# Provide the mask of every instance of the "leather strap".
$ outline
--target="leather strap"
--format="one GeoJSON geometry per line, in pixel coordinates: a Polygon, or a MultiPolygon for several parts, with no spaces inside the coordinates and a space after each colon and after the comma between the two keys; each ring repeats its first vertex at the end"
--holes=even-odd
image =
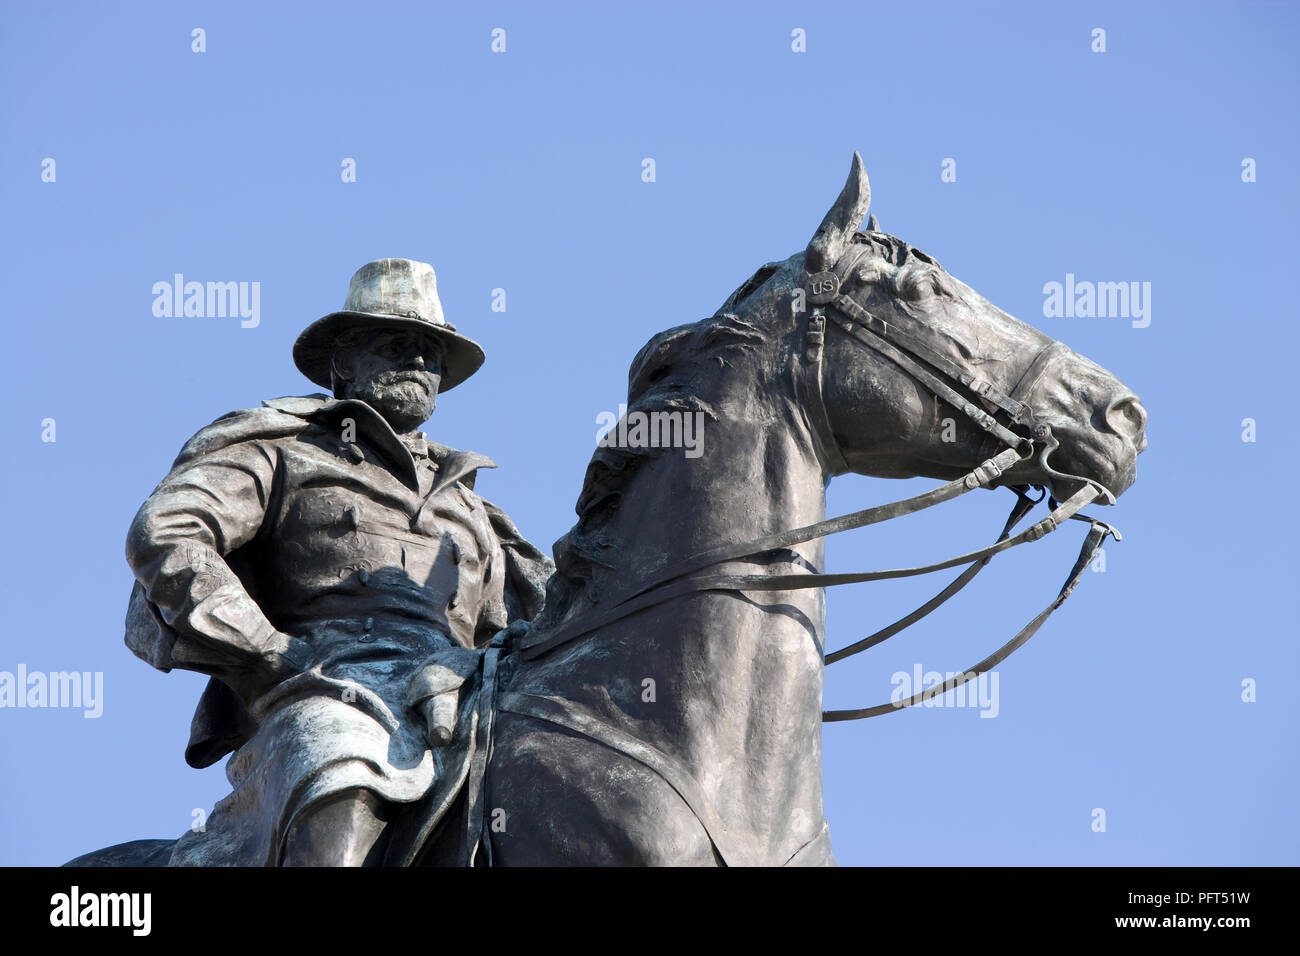
{"type": "Polygon", "coordinates": [[[925,566],[853,573],[806,573],[775,575],[725,573],[684,577],[679,572],[666,582],[645,589],[618,604],[601,609],[597,608],[572,620],[572,625],[538,637],[524,648],[524,659],[531,659],[564,642],[630,615],[683,595],[707,590],[778,591],[823,587],[915,576],[979,561],[1023,543],[1035,541],[1049,533],[1097,496],[1097,490],[1086,484],[1073,496],[1046,517],[1016,536],[1001,539],[988,547],[925,566]]]}
{"type": "Polygon", "coordinates": [[[1048,606],[1009,641],[991,655],[970,668],[939,685],[918,693],[903,701],[891,702],[861,709],[823,711],[823,722],[834,722],[867,718],[894,712],[940,695],[969,681],[999,664],[1030,639],[1053,612],[1062,605],[1077,584],[1084,568],[1090,563],[1107,536],[1114,533],[1105,523],[1094,521],[1081,549],[1078,559],[1057,596],[1048,606]]]}
{"type": "MultiPolygon", "coordinates": [[[[1033,409],[1021,399],[1037,381],[1048,356],[1067,347],[1053,340],[1043,347],[1010,393],[1004,393],[931,348],[914,336],[899,329],[890,327],[863,307],[845,291],[858,262],[869,254],[870,246],[864,246],[857,254],[844,260],[848,264],[835,267],[835,294],[827,298],[841,314],[864,331],[884,339],[892,339],[913,357],[921,359],[950,379],[963,385],[976,395],[991,402],[1008,414],[1012,422],[1028,426],[1034,425],[1033,409]]],[[[965,402],[954,406],[964,411],[965,402]]]]}
{"type": "Polygon", "coordinates": [[[625,603],[625,614],[644,609],[678,596],[703,590],[778,591],[825,587],[915,576],[981,560],[1021,544],[1038,540],[1052,531],[1097,496],[1096,488],[1086,485],[1050,514],[1023,532],[978,550],[928,565],[867,572],[837,573],[800,573],[775,575],[722,573],[679,580],[644,594],[625,603]]]}
{"type": "MultiPolygon", "coordinates": [[[[825,657],[824,663],[828,665],[862,652],[879,644],[927,616],[961,590],[991,561],[991,555],[973,563],[945,588],[932,598],[904,617],[866,637],[825,657]]],[[[1007,538],[1014,527],[1042,498],[1032,499],[1022,492],[1018,492],[1016,501],[996,541],[1001,541],[1007,538]]]]}
{"type": "Polygon", "coordinates": [[[1059,341],[1053,340],[1046,345],[1040,350],[1010,392],[1012,399],[1021,400],[1031,392],[1043,375],[1051,361],[1069,351],[1068,347],[1059,341]]]}
{"type": "Polygon", "coordinates": [[[634,587],[623,599],[589,610],[564,622],[549,632],[530,632],[519,645],[525,660],[532,659],[556,647],[658,602],[643,603],[643,597],[677,579],[723,562],[756,555],[769,551],[916,512],[953,499],[976,488],[985,486],[1022,458],[1016,449],[1007,449],[960,478],[910,498],[866,509],[754,540],[720,547],[679,561],[650,581],[634,587]]]}
{"type": "Polygon", "coordinates": [[[819,458],[831,475],[839,475],[851,470],[836,441],[825,404],[823,390],[823,373],[825,317],[820,310],[814,310],[809,316],[804,335],[803,349],[798,361],[803,365],[803,374],[794,373],[795,394],[800,398],[800,408],[809,432],[818,446],[819,458]]]}
{"type": "Polygon", "coordinates": [[[466,788],[467,814],[463,845],[466,849],[467,857],[463,862],[465,866],[474,866],[480,846],[484,849],[483,864],[492,866],[491,843],[486,824],[486,777],[491,748],[495,714],[497,710],[498,666],[505,633],[501,631],[484,653],[482,664],[482,678],[477,707],[477,725],[474,732],[475,748],[468,774],[466,788]]]}
{"type": "MultiPolygon", "coordinates": [[[[940,398],[968,417],[979,427],[1013,448],[1022,448],[1032,441],[1011,431],[994,417],[963,396],[906,352],[892,344],[886,337],[888,327],[846,295],[839,295],[834,301],[834,307],[846,318],[838,325],[842,330],[865,346],[885,356],[940,398]]],[[[895,331],[888,334],[902,342],[906,342],[908,351],[917,350],[928,363],[1007,411],[1015,422],[1026,424],[1033,418],[1025,405],[980,382],[910,338],[895,331]]]]}

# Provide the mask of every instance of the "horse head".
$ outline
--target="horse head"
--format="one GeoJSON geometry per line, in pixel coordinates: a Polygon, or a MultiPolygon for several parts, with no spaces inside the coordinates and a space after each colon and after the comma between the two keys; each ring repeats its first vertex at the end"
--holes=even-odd
{"type": "Polygon", "coordinates": [[[933,257],[880,230],[873,215],[864,231],[857,231],[869,209],[870,189],[860,157],[855,153],[847,184],[803,253],[784,264],[789,275],[830,276],[842,306],[864,320],[880,337],[867,342],[870,352],[890,343],[921,359],[920,368],[953,386],[961,405],[944,401],[909,369],[878,353],[865,360],[862,337],[846,333],[833,303],[829,303],[823,378],[825,408],[835,447],[828,450],[833,472],[847,470],[872,476],[954,478],[990,456],[997,446],[996,436],[978,423],[986,413],[1009,431],[1034,441],[1038,447],[992,483],[1042,485],[1063,501],[1084,482],[1094,482],[1106,491],[1099,500],[1108,504],[1135,482],[1137,455],[1146,448],[1146,413],[1135,393],[1107,370],[1013,317],[944,270],[933,257]],[[1026,407],[1020,421],[1007,409],[1018,403],[1026,407]],[[955,383],[945,370],[957,372],[955,383]]]}

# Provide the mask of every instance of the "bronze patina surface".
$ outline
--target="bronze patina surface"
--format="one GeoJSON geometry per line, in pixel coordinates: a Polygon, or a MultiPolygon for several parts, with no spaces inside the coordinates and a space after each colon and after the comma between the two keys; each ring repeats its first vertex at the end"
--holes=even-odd
{"type": "MultiPolygon", "coordinates": [[[[826,865],[834,862],[822,807],[820,736],[823,666],[889,638],[962,587],[998,552],[1037,540],[1073,517],[1091,522],[1079,560],[1046,610],[966,675],[988,670],[1029,639],[1073,588],[1087,559],[1113,529],[1079,509],[1112,502],[1134,483],[1147,417],[1135,394],[1106,370],[997,308],[918,249],[866,222],[871,190],[856,154],[847,183],[806,249],[762,267],[709,318],[656,334],[633,360],[620,439],[600,443],[587,470],[572,530],[555,545],[552,566],[497,508],[473,493],[473,474],[490,460],[434,444],[416,429],[432,414],[437,392],[477,370],[483,352],[443,321],[430,266],[386,259],[358,271],[345,309],[310,328],[294,352],[300,368],[335,394],[283,399],[225,417],[195,436],[135,520],[127,547],[138,584],[128,622],[128,644],[155,667],[196,669],[214,678],[196,716],[188,760],[201,767],[230,752],[231,795],[217,805],[205,833],[127,844],[84,856],[75,863],[826,865]],[[918,568],[843,574],[825,572],[823,537],[997,486],[1015,492],[1012,514],[994,545],[918,568]],[[965,566],[959,578],[914,613],[845,649],[826,653],[824,587],[965,566]],[[932,492],[827,521],[824,495],[830,479],[848,472],[881,477],[928,477],[947,482],[932,492]],[[680,443],[623,441],[636,415],[703,423],[702,453],[684,454],[680,443]],[[1050,515],[1016,534],[1036,486],[1049,498],[1050,515]]],[[[826,720],[875,716],[898,704],[827,713],[826,720]]]]}

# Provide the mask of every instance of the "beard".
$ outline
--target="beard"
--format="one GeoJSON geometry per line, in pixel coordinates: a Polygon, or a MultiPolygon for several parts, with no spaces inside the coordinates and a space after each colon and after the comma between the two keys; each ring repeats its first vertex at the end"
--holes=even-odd
{"type": "Polygon", "coordinates": [[[384,371],[366,380],[352,384],[349,397],[364,401],[378,412],[399,434],[413,430],[432,416],[436,403],[436,379],[431,373],[411,371],[396,372],[384,371]]]}

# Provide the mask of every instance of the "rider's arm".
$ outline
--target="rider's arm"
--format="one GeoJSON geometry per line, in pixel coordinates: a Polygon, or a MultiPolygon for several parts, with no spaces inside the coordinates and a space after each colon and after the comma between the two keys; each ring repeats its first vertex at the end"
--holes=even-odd
{"type": "Polygon", "coordinates": [[[169,664],[219,677],[248,700],[260,690],[306,665],[305,646],[275,629],[223,558],[253,538],[261,527],[272,491],[278,451],[273,443],[248,440],[199,458],[182,470],[169,476],[139,510],[128,533],[126,557],[148,598],[178,635],[169,664]]]}

